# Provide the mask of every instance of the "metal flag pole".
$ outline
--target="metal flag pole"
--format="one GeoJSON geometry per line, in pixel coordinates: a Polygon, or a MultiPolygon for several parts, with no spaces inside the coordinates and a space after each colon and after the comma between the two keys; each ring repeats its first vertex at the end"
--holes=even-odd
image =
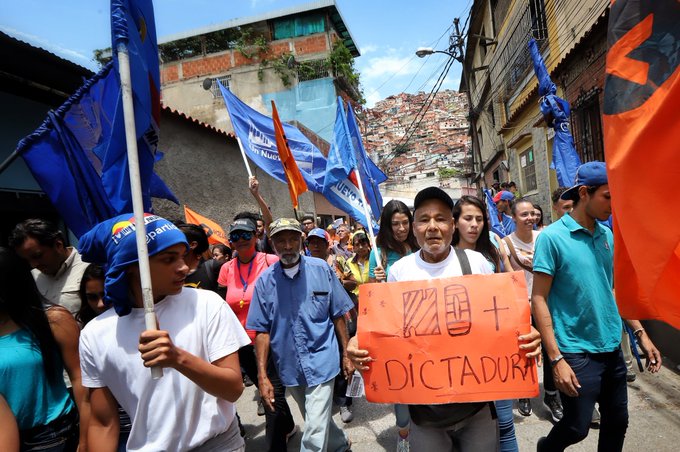
{"type": "MultiPolygon", "coordinates": [[[[144,212],[136,131],[128,49],[125,44],[119,42],[117,49],[123,106],[127,151],[132,202],[135,221],[136,239],[139,261],[139,267],[143,300],[145,324],[147,330],[154,330],[158,329],[154,306],[153,295],[151,283],[149,259],[146,237],[146,228],[144,220],[144,212]]],[[[163,377],[163,371],[161,367],[153,367],[151,370],[152,378],[157,379],[163,377]]]]}

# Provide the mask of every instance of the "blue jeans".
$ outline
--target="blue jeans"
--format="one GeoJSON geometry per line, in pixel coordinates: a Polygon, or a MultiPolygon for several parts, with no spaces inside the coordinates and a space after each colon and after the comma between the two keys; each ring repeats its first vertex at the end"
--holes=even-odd
{"type": "Polygon", "coordinates": [[[61,452],[76,452],[79,441],[79,434],[78,413],[75,409],[69,413],[45,425],[26,430],[20,432],[21,447],[20,451],[61,452]]]}
{"type": "Polygon", "coordinates": [[[342,452],[348,450],[349,442],[343,430],[336,425],[332,418],[332,403],[334,378],[327,382],[311,387],[303,386],[287,387],[288,390],[298,405],[305,422],[305,426],[301,441],[301,452],[321,451],[336,452],[342,452]]]}
{"type": "Polygon", "coordinates": [[[518,452],[519,450],[514,427],[513,404],[513,400],[497,400],[495,404],[499,428],[500,446],[500,452],[518,452]]]}
{"type": "Polygon", "coordinates": [[[555,425],[541,445],[541,450],[550,451],[563,451],[566,447],[584,440],[588,434],[591,418],[596,401],[600,406],[601,420],[598,444],[598,451],[616,452],[622,450],[628,423],[626,368],[620,347],[617,351],[602,353],[563,353],[564,359],[572,368],[581,386],[578,397],[570,397],[561,392],[561,396],[564,412],[562,420],[555,425]]]}

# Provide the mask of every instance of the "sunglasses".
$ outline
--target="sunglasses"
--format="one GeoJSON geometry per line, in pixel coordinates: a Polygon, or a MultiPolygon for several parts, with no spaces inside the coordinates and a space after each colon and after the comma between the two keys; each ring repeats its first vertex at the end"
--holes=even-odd
{"type": "Polygon", "coordinates": [[[240,239],[248,240],[252,239],[253,235],[253,233],[248,231],[237,231],[229,234],[229,239],[231,242],[235,242],[239,240],[240,239]]]}
{"type": "Polygon", "coordinates": [[[86,297],[87,301],[92,302],[98,302],[101,298],[103,301],[105,294],[106,293],[102,292],[97,292],[99,293],[86,293],[86,297]]]}

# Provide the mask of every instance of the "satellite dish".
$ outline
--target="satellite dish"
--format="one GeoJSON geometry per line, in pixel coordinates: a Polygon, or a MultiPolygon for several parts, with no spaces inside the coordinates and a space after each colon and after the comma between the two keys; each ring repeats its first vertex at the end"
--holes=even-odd
{"type": "Polygon", "coordinates": [[[207,78],[203,81],[202,85],[205,91],[206,90],[210,90],[212,86],[213,82],[213,79],[211,78],[207,78]]]}

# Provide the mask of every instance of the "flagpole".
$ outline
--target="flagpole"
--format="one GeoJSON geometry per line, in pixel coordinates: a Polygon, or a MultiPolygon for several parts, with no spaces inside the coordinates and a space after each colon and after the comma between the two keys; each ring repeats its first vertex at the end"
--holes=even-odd
{"type": "MultiPolygon", "coordinates": [[[[117,49],[125,125],[127,152],[132,202],[135,221],[136,241],[139,260],[139,268],[144,310],[144,315],[146,330],[154,330],[158,329],[154,306],[153,295],[151,283],[149,259],[146,237],[146,227],[144,221],[144,212],[136,131],[128,49],[125,44],[119,42],[117,49]]],[[[163,374],[162,367],[151,367],[152,379],[159,379],[163,374]]]]}
{"type": "Polygon", "coordinates": [[[240,139],[237,135],[236,138],[243,160],[249,177],[249,179],[253,177],[253,175],[250,167],[243,147],[240,139]]]}
{"type": "Polygon", "coordinates": [[[354,168],[354,172],[362,199],[363,203],[363,208],[367,223],[370,224],[366,225],[370,240],[371,241],[372,249],[377,250],[376,239],[372,227],[372,223],[370,209],[368,205],[358,169],[354,168]]]}

